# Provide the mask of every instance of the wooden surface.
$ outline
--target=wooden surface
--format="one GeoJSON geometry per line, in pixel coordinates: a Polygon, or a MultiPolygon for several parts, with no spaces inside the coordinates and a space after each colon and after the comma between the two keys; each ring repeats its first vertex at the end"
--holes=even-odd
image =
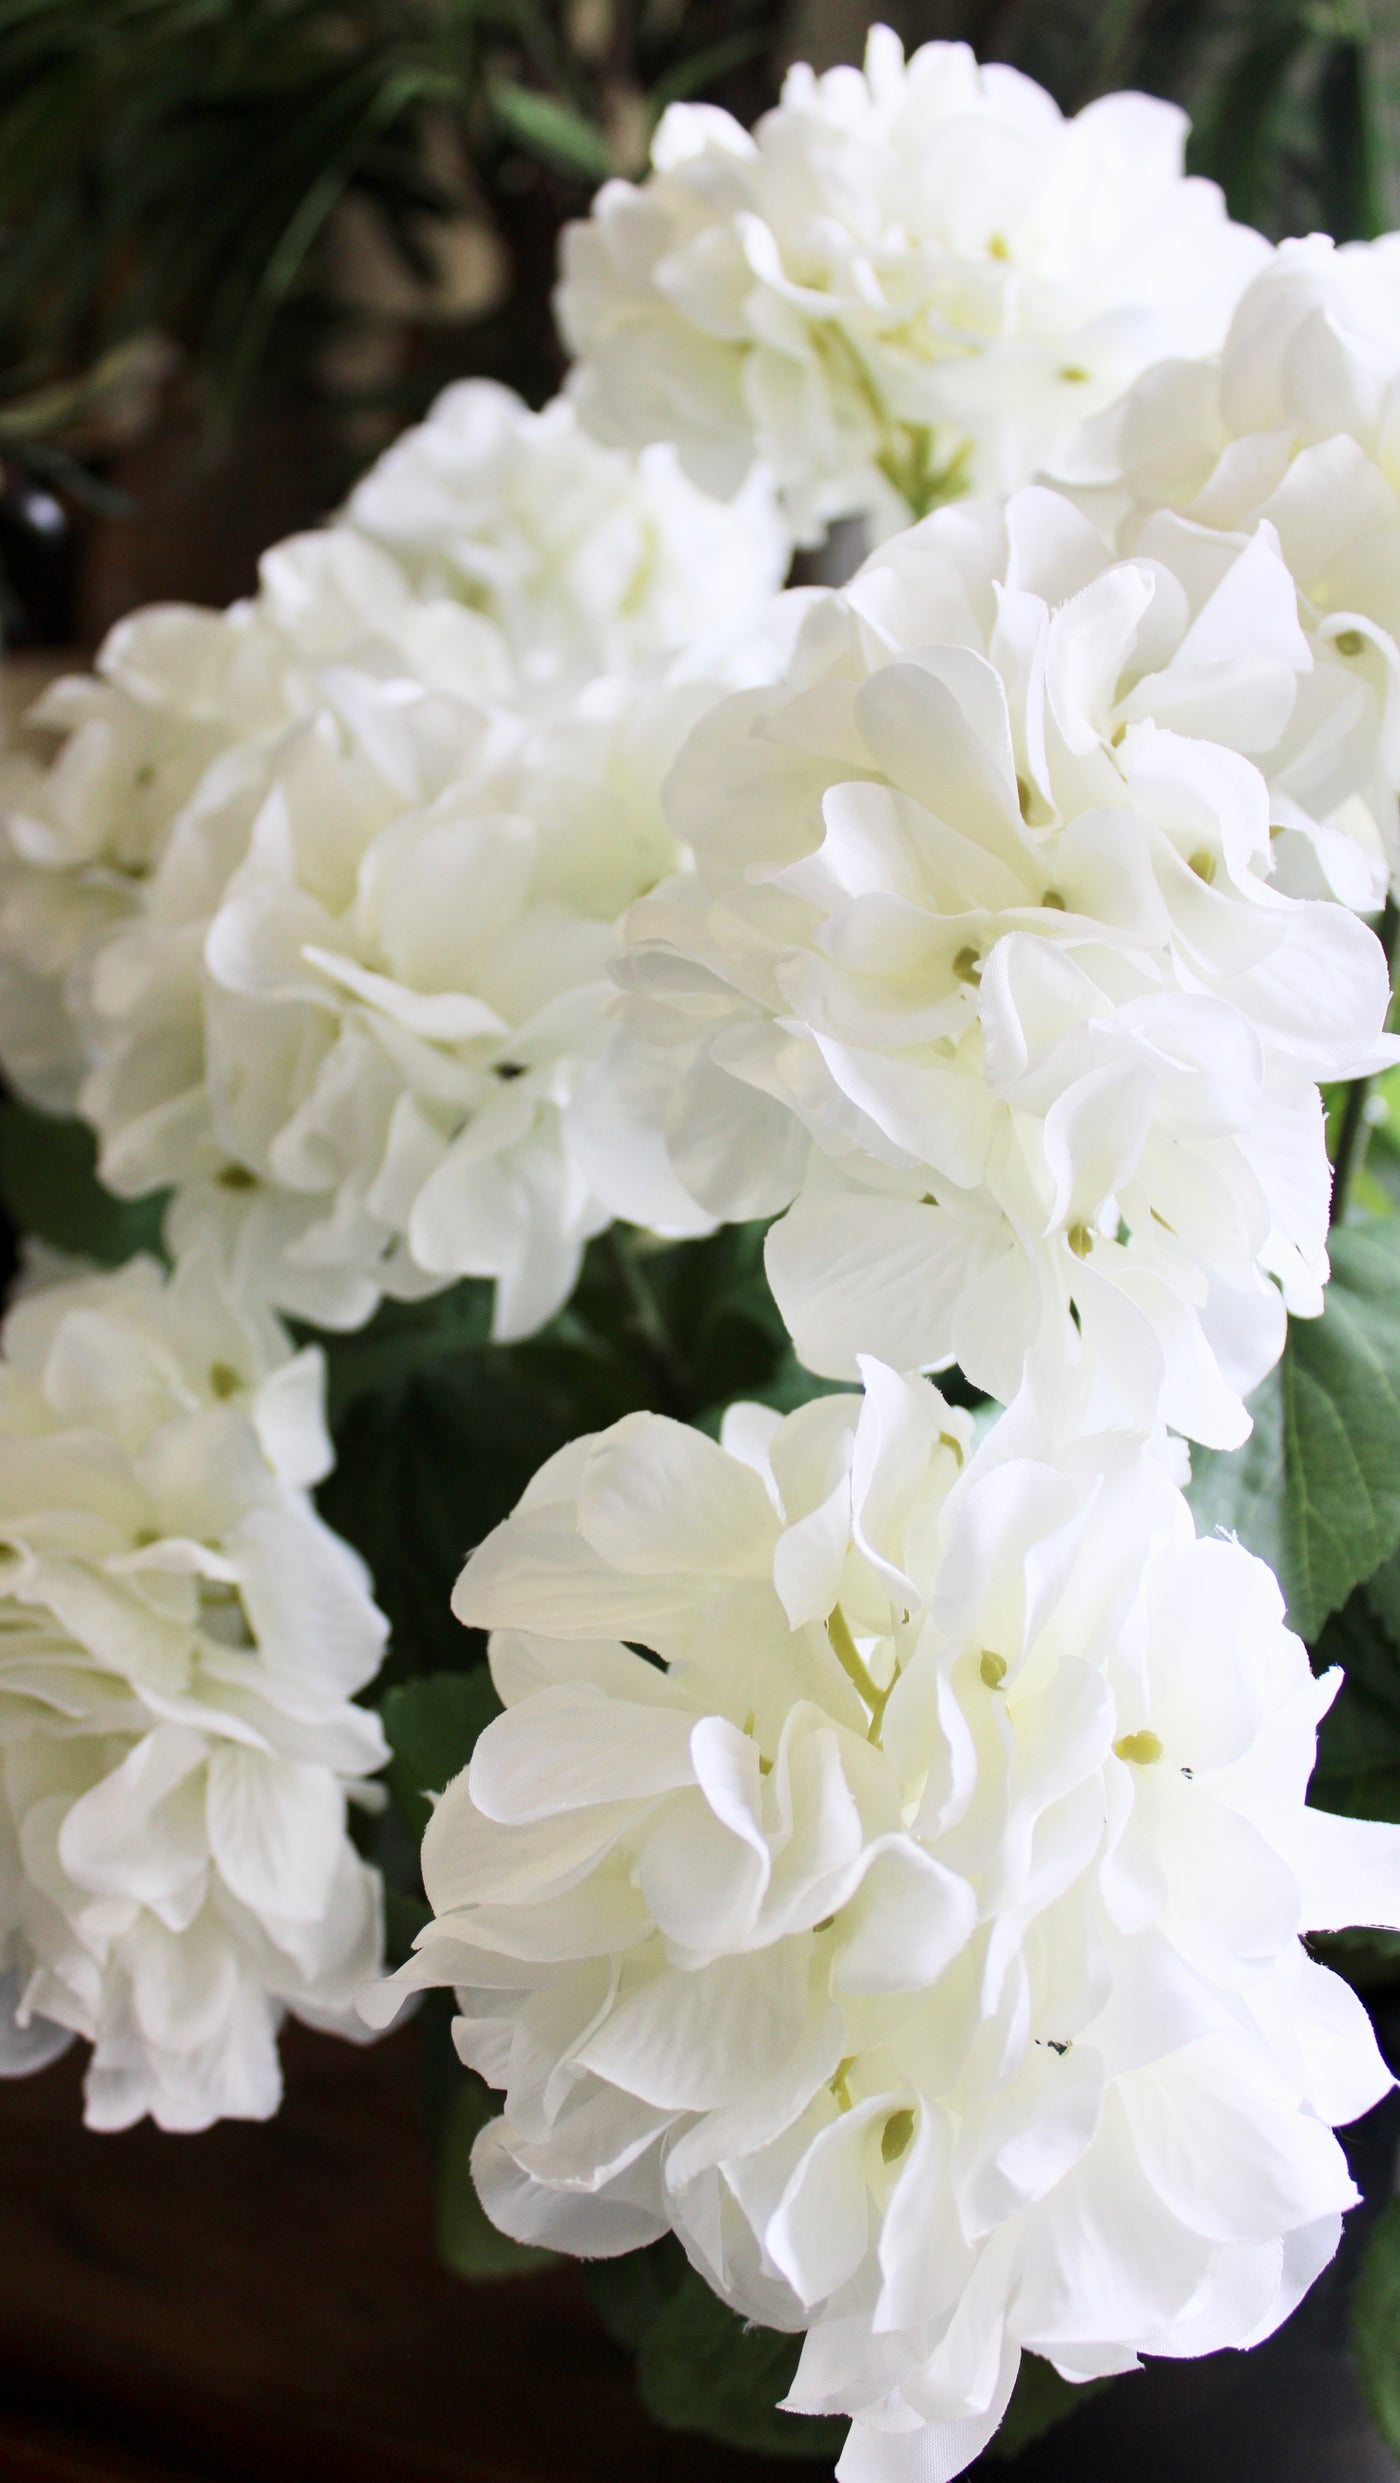
{"type": "MultiPolygon", "coordinates": [[[[226,2124],[198,2139],[164,2137],[148,2126],[111,2138],[80,2128],[78,2060],[0,2089],[0,2476],[39,2483],[190,2483],[214,2476],[321,2483],[539,2483],[539,2478],[695,2483],[717,2471],[713,2449],[652,2430],[636,2404],[627,2358],[601,2335],[575,2273],[474,2288],[442,2271],[432,2253],[426,2152],[411,2031],[363,2051],[292,2028],[285,2041],[289,2093],[281,2115],[267,2125],[226,2124]]],[[[720,2455],[726,2483],[772,2483],[774,2469],[757,2460],[720,2455]]]]}

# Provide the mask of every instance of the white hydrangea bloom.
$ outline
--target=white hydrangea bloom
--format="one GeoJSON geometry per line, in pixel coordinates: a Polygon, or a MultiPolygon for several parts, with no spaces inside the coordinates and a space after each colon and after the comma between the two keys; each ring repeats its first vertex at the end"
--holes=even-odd
{"type": "Polygon", "coordinates": [[[645,183],[605,183],[589,221],[566,228],[557,314],[578,368],[569,384],[584,421],[606,442],[675,441],[686,469],[703,488],[726,497],[741,487],[756,455],[775,476],[802,540],[817,541],[831,518],[868,511],[885,530],[960,490],[1007,491],[1028,480],[1077,423],[1163,355],[1213,351],[1242,288],[1268,254],[1261,237],[1229,222],[1216,186],[1181,174],[1187,123],[1175,106],[1134,93],[1101,98],[1067,122],[1046,92],[1009,66],[980,66],[964,44],[927,43],[906,62],[898,38],[878,25],[869,34],[864,70],[792,68],[778,105],[751,135],[713,106],[673,105],[661,119],[645,183]]]}
{"type": "Polygon", "coordinates": [[[347,522],[390,549],[421,593],[464,599],[502,628],[528,694],[535,696],[581,678],[653,662],[659,656],[722,646],[755,623],[767,598],[783,584],[792,546],[765,478],[755,473],[732,506],[722,506],[687,481],[670,446],[658,443],[634,458],[603,447],[580,428],[572,405],[560,398],[534,414],[511,392],[489,381],[465,381],[445,390],[424,422],[391,446],[351,496],[347,522]]]}
{"type": "Polygon", "coordinates": [[[96,677],[59,680],[33,706],[12,746],[0,748],[0,1057],[11,1080],[42,1109],[73,1111],[85,1064],[68,988],[112,927],[141,914],[148,881],[189,810],[251,813],[264,780],[266,755],[292,723],[320,701],[325,668],[347,661],[372,672],[504,698],[515,687],[514,667],[495,624],[450,600],[421,598],[392,558],[343,527],[287,541],[263,557],[259,594],[219,613],[181,606],[152,606],[117,624],[98,653],[96,677]]]}
{"type": "Polygon", "coordinates": [[[1058,466],[1113,523],[1121,549],[1134,551],[1170,508],[1196,531],[1242,545],[1264,519],[1274,527],[1294,580],[1316,668],[1310,702],[1330,727],[1321,785],[1304,762],[1297,771],[1297,801],[1324,821],[1321,833],[1285,813],[1278,862],[1302,892],[1330,893],[1366,911],[1380,906],[1388,872],[1400,884],[1400,302],[1400,234],[1338,248],[1324,235],[1285,244],[1242,297],[1221,353],[1209,360],[1172,360],[1146,374],[1120,405],[1089,426],[1058,466]],[[1341,768],[1350,779],[1350,798],[1329,818],[1326,784],[1341,768]]]}
{"type": "Polygon", "coordinates": [[[1400,1919],[1400,1832],[1306,1810],[1317,1723],[1340,1679],[1315,1680],[1269,1571],[1234,1543],[1196,1541],[1188,1508],[1151,1451],[1122,1433],[1048,1453],[1029,1414],[1006,1418],[965,1469],[969,1425],[929,1385],[867,1362],[864,1399],[826,1397],[787,1418],[736,1407],[719,1444],[644,1414],[563,1450],[466,1566],[454,1599],[459,1618],[492,1629],[492,1674],[505,1707],[433,1814],[422,1859],[435,1920],[367,2013],[387,2018],[406,1986],[451,1985],[460,2055],[505,2096],[472,2161],[487,2212],[517,2238],[607,2257],[675,2229],[696,2269],[747,2317],[807,2334],[790,2407],[855,2416],[842,2482],[941,2483],[974,2457],[998,2423],[1025,2348],[1077,2380],[1132,2367],[1140,2354],[1193,2355],[1267,2335],[1330,2259],[1353,2188],[1331,2127],[1366,2110],[1390,2085],[1361,2002],[1302,1947],[1308,1928],[1400,1919]]]}
{"type": "Polygon", "coordinates": [[[1311,662],[1289,580],[1267,526],[1242,549],[1166,520],[1141,558],[1113,565],[1091,525],[1055,494],[1031,488],[1000,509],[975,503],[939,512],[873,557],[847,591],[810,602],[786,680],[727,700],[698,726],[669,780],[668,813],[696,866],[634,909],[619,966],[628,1030],[575,1111],[577,1142],[619,1213],[652,1222],[678,1185],[718,1217],[786,1215],[769,1240],[769,1277],[800,1354],[814,1370],[849,1377],[859,1351],[930,1368],[956,1361],[980,1387],[1009,1402],[1037,1347],[1078,1368],[1088,1420],[1158,1421],[1215,1446],[1235,1446],[1249,1431],[1242,1400],[1278,1356],[1286,1313],[1320,1310],[1330,1183],[1317,1084],[1387,1060],[1385,962],[1372,933],[1341,907],[1286,897],[1270,882],[1272,754],[1296,724],[1311,662]],[[663,1180],[652,1177],[659,1130],[670,1153],[663,1180]]]}
{"type": "Polygon", "coordinates": [[[280,2101],[276,2033],[285,2011],[331,2031],[355,2031],[354,1993],[381,1962],[380,1886],[346,1835],[346,1799],[387,1757],[377,1717],[352,1701],[378,1669],[386,1630],[359,1558],[317,1519],[306,1488],[329,1468],[319,1353],[292,1354],[275,1320],[237,1305],[197,1261],[166,1279],[151,1260],[135,1260],[117,1272],[72,1278],[27,1295],[7,1315],[0,1368],[0,1958],[8,2024],[0,2034],[0,2072],[34,2067],[70,2031],[91,2043],[85,2115],[93,2128],[122,2129],[148,2113],[167,2130],[199,2130],[221,2116],[266,2117],[280,2101]]]}
{"type": "Polygon", "coordinates": [[[216,1242],[234,1276],[289,1312],[338,1327],[365,1320],[382,1294],[428,1293],[465,1272],[497,1277],[500,1334],[536,1327],[570,1290],[584,1243],[608,1218],[560,1138],[560,1113],[582,1062],[602,1039],[613,919],[675,861],[655,789],[678,737],[723,684],[773,675],[764,617],[788,561],[789,541],[761,482],[730,509],[703,498],[662,452],[634,461],[585,438],[562,403],[536,417],[500,388],[468,384],[386,458],[355,497],[353,520],[279,546],[263,559],[258,596],[220,615],[173,608],[140,613],[108,638],[95,681],[63,683],[35,712],[30,736],[66,735],[55,757],[22,750],[0,760],[0,1059],[31,1101],[87,1115],[100,1134],[102,1177],[123,1196],[174,1186],[169,1235],[177,1251],[216,1242]]]}
{"type": "Polygon", "coordinates": [[[170,1234],[177,1249],[214,1245],[241,1282],[281,1307],[335,1328],[364,1321],[383,1294],[412,1299],[469,1274],[496,1279],[495,1333],[516,1337],[540,1326],[572,1291],[584,1243],[611,1218],[568,1141],[563,1115],[581,1073],[610,1033],[608,970],[619,912],[675,864],[658,788],[675,749],[715,689],[599,679],[550,724],[341,666],[325,679],[324,704],[239,774],[213,772],[177,824],[136,920],[107,938],[75,992],[91,1067],[79,1100],[101,1136],[103,1177],[126,1194],[175,1185],[170,1234]]]}

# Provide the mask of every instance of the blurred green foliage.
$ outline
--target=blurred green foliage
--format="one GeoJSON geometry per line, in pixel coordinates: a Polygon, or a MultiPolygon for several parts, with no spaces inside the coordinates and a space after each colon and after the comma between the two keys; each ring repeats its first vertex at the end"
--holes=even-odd
{"type": "Polygon", "coordinates": [[[467,215],[487,223],[503,253],[506,312],[425,358],[424,392],[452,369],[491,369],[540,399],[556,382],[559,357],[547,316],[557,231],[608,171],[639,168],[655,116],[672,97],[704,91],[749,114],[766,100],[780,0],[386,0],[0,0],[0,402],[79,370],[131,336],[157,329],[179,340],[206,381],[216,417],[234,421],[260,385],[303,382],[328,334],[344,316],[327,245],[338,209],[353,197],[369,212],[405,279],[432,287],[435,237],[467,215]]]}

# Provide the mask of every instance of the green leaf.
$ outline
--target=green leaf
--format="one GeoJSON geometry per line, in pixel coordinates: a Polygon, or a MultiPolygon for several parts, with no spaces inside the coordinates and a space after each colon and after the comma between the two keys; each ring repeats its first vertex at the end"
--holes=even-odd
{"type": "Polygon", "coordinates": [[[1239,1450],[1224,1452],[1192,1446],[1189,1497],[1200,1535],[1222,1531],[1233,1534],[1281,1576],[1285,1557],[1286,1497],[1283,1426],[1283,1393],[1281,1367],[1268,1374],[1248,1403],[1255,1428],[1239,1450]]]}
{"type": "Polygon", "coordinates": [[[1351,2307],[1352,2343],[1364,2397],[1373,2418],[1391,2450],[1400,2456],[1400,2199],[1392,2199],[1381,2213],[1369,2236],[1353,2291],[1351,2307]]]}
{"type": "Polygon", "coordinates": [[[647,2246],[612,2259],[587,2263],[584,2272],[589,2295],[598,2318],[609,2336],[634,2355],[657,2318],[686,2276],[687,2264],[679,2244],[670,2234],[647,2246]]]}
{"type": "MultiPolygon", "coordinates": [[[[479,1658],[481,1643],[458,1624],[449,1609],[452,1589],[469,1551],[510,1511],[541,1464],[571,1438],[611,1422],[640,1401],[629,1372],[586,1348],[537,1339],[525,1344],[426,1355],[431,1366],[383,1387],[339,1394],[336,1468],[317,1494],[321,1513],[367,1560],[392,1631],[385,1681],[426,1672],[462,1670],[479,1658]]],[[[332,1347],[332,1398],[338,1396],[332,1347]]]]}
{"type": "Polygon", "coordinates": [[[1400,1227],[1389,1222],[1334,1230],[1330,1242],[1333,1271],[1321,1320],[1292,1322],[1283,1368],[1283,1440],[1287,1482],[1284,1585],[1291,1621],[1309,1641],[1332,1612],[1400,1546],[1400,1227]]]}
{"type": "Polygon", "coordinates": [[[1350,1593],[1400,1547],[1400,1220],[1334,1229],[1330,1242],[1333,1270],[1321,1319],[1291,1321],[1283,1361],[1250,1402],[1256,1430],[1244,1449],[1229,1456],[1193,1451],[1192,1503],[1201,1531],[1224,1524],[1277,1570],[1292,1624],[1310,1643],[1350,1593]]]}
{"type": "Polygon", "coordinates": [[[1070,2415],[1112,2383],[1105,2379],[1071,2384],[1037,2354],[1024,2353],[1007,2412],[986,2453],[996,2462],[1009,2462],[1045,2432],[1070,2415]]]}
{"type": "Polygon", "coordinates": [[[486,2215],[471,2177],[470,2156],[478,2132],[499,2113],[499,2100],[479,2078],[467,2072],[453,2096],[438,2134],[435,2203],[437,2244],[442,2259],[453,2272],[468,2279],[493,2280],[528,2275],[555,2263],[557,2254],[522,2244],[499,2232],[486,2215]]]}
{"type": "Polygon", "coordinates": [[[132,1201],[120,1199],[102,1185],[96,1173],[97,1149],[94,1134],[85,1122],[45,1115],[15,1101],[0,1103],[0,1199],[15,1227],[63,1251],[114,1265],[144,1250],[160,1254],[165,1194],[132,1201]]]}
{"type": "Polygon", "coordinates": [[[540,91],[500,79],[491,87],[491,100],[496,116],[508,133],[532,155],[591,184],[607,179],[615,168],[610,147],[602,132],[574,108],[540,91]]]}
{"type": "MultiPolygon", "coordinates": [[[[1400,1821],[1400,1654],[1374,1597],[1380,1580],[1353,1595],[1343,1610],[1331,1617],[1316,1644],[1315,1661],[1320,1669],[1340,1664],[1345,1682],[1319,1729],[1318,1759],[1308,1796],[1319,1807],[1350,1817],[1400,1821]]],[[[1382,1603],[1394,1603],[1394,1580],[1383,1571],[1382,1603]]]]}
{"type": "Polygon", "coordinates": [[[469,1761],[480,1731],[502,1710],[485,1665],[467,1672],[431,1673],[391,1687],[382,1701],[381,1716],[393,1755],[386,1775],[390,1791],[409,1832],[420,1842],[432,1810],[427,1795],[440,1793],[469,1761]]]}
{"type": "Polygon", "coordinates": [[[671,2295],[645,2330],[637,2357],[637,2387],[648,2414],[665,2429],[702,2433],[729,2446],[780,2456],[814,2458],[837,2455],[849,2426],[838,2418],[794,2416],[778,2411],[778,2402],[792,2384],[802,2339],[747,2325],[687,2266],[671,2295]]]}
{"type": "Polygon", "coordinates": [[[444,1362],[453,1355],[485,1344],[489,1341],[492,1287],[470,1278],[420,1303],[384,1302],[366,1327],[342,1335],[307,1331],[323,1349],[327,1364],[328,1417],[334,1427],[363,1397],[374,1396],[444,1362]]]}
{"type": "Polygon", "coordinates": [[[418,1933],[430,1918],[431,1910],[423,1899],[387,1882],[384,1887],[386,1964],[392,1970],[405,1962],[411,1952],[418,1933]]]}

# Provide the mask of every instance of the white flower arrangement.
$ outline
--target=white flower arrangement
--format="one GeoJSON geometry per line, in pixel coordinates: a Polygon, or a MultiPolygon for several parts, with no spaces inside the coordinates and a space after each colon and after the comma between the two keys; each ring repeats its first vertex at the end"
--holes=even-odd
{"type": "MultiPolygon", "coordinates": [[[[1106,96],[1070,120],[1024,76],[873,29],[862,69],[795,70],[753,134],[706,105],[667,111],[641,182],[609,182],[565,241],[559,317],[576,365],[542,413],[483,381],[451,388],[318,533],[275,547],[243,604],[135,614],[0,758],[0,1060],[66,1165],[22,1223],[120,1259],[131,1243],[114,1205],[164,1194],[165,1252],[23,1289],[0,1359],[0,2074],[29,2072],[81,2036],[90,2123],[189,2130],[277,2108],[282,2016],[350,2035],[427,1989],[455,1991],[457,2054],[492,2091],[470,2161],[493,2239],[607,2261],[661,2244],[736,2317],[793,2339],[788,2410],[849,2418],[841,2483],[949,2483],[993,2438],[1029,2354],[1073,2385],[1271,2334],[1330,2260],[1355,2189],[1336,2135],[1391,2084],[1334,1932],[1400,1933],[1400,1828],[1328,1740],[1368,1662],[1394,1673],[1400,1524],[1400,1175],[1357,1191],[1366,1129],[1384,1131],[1400,838],[1400,242],[1265,244],[1183,169],[1182,116],[1148,96],[1106,96]],[[489,1671],[431,1672],[413,1622],[474,1541],[451,1608],[489,1638],[489,1671]],[[852,515],[883,541],[843,588],[781,590],[792,548],[852,515]],[[374,1818],[383,1765],[421,1849],[428,1918],[374,1818]],[[382,1871],[422,1930],[384,1940],[382,1871]]],[[[0,1119],[0,1189],[15,1188],[14,1117],[0,1119]]]]}

